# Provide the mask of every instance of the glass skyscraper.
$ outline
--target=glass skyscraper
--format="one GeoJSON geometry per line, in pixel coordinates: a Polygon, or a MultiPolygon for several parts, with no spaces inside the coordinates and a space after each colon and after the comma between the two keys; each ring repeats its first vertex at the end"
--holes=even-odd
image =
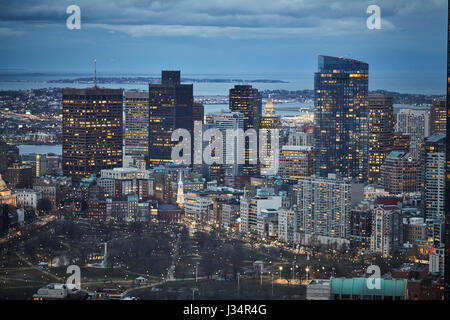
{"type": "MultiPolygon", "coordinates": [[[[258,90],[250,85],[235,85],[235,87],[229,90],[229,107],[231,112],[239,112],[243,114],[244,122],[244,131],[255,129],[257,134],[260,126],[260,121],[262,114],[262,98],[258,90]]],[[[251,162],[258,161],[258,159],[250,159],[252,152],[249,151],[249,143],[247,138],[245,144],[245,162],[247,163],[242,166],[242,176],[259,176],[259,168],[258,164],[251,164],[251,162]]]]}
{"type": "Polygon", "coordinates": [[[180,84],[180,71],[162,71],[162,77],[161,84],[149,84],[149,137],[148,142],[149,164],[150,167],[164,166],[172,163],[171,157],[172,147],[177,143],[171,141],[172,132],[176,129],[180,128],[187,129],[192,135],[193,127],[193,84],[180,84]]]}
{"type": "Polygon", "coordinates": [[[367,63],[351,59],[326,56],[318,56],[318,71],[315,75],[315,114],[314,125],[315,151],[315,171],[318,176],[325,177],[329,174],[335,174],[344,178],[349,178],[355,181],[366,181],[368,173],[368,73],[369,68],[367,63]]]}

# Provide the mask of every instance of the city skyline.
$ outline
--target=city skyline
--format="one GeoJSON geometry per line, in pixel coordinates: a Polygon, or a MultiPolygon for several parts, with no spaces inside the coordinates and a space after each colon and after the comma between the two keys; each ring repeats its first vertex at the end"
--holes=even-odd
{"type": "MultiPolygon", "coordinates": [[[[0,2],[0,7],[0,75],[0,300],[449,300],[450,160],[448,149],[450,76],[450,2],[444,17],[445,0],[410,1],[322,0],[155,0],[39,1],[24,0],[22,4],[0,2]],[[429,94],[441,91],[446,80],[447,94],[429,94]],[[447,78],[442,65],[447,57],[447,78]]],[[[217,314],[266,315],[265,304],[243,305],[238,308],[200,307],[184,302],[182,315],[217,314]]]]}

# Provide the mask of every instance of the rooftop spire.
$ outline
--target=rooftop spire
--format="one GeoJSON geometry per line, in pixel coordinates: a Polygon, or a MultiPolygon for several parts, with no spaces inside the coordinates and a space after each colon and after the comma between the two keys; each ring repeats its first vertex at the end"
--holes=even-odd
{"type": "Polygon", "coordinates": [[[97,87],[97,83],[96,70],[96,59],[94,59],[94,85],[95,89],[97,87]]]}
{"type": "Polygon", "coordinates": [[[273,103],[271,96],[269,95],[267,102],[264,109],[264,116],[268,117],[269,116],[273,117],[275,114],[273,103]]]}

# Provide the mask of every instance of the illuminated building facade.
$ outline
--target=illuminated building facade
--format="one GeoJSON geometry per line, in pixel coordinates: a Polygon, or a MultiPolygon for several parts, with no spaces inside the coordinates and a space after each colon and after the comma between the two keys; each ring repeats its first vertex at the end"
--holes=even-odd
{"type": "Polygon", "coordinates": [[[395,195],[406,193],[419,192],[421,187],[420,183],[421,177],[419,162],[408,153],[396,151],[392,151],[386,158],[381,168],[381,184],[386,191],[395,195]]]}
{"type": "Polygon", "coordinates": [[[392,150],[404,152],[409,152],[410,148],[410,137],[409,135],[405,135],[401,133],[396,132],[393,136],[393,145],[392,150]]]}
{"type": "Polygon", "coordinates": [[[319,70],[315,75],[315,112],[314,116],[315,164],[315,174],[324,178],[329,174],[335,174],[344,178],[350,178],[356,181],[366,181],[368,173],[368,104],[367,100],[368,92],[368,64],[357,60],[324,56],[319,56],[318,61],[319,70]]]}
{"type": "Polygon", "coordinates": [[[149,163],[149,167],[155,167],[164,166],[172,163],[171,156],[172,148],[176,143],[171,141],[171,136],[173,131],[179,128],[187,129],[192,135],[193,127],[193,84],[180,84],[180,71],[162,71],[161,84],[149,84],[149,137],[148,141],[149,163]]]}
{"type": "Polygon", "coordinates": [[[148,92],[136,92],[130,91],[125,93],[125,155],[148,157],[148,133],[149,119],[148,96],[148,92]]]}
{"type": "Polygon", "coordinates": [[[7,186],[5,182],[2,178],[1,173],[0,175],[0,205],[7,204],[7,205],[16,206],[16,195],[12,193],[12,192],[7,186]]]}
{"type": "Polygon", "coordinates": [[[265,131],[266,138],[261,141],[262,145],[260,147],[260,151],[264,152],[259,156],[263,158],[264,163],[261,163],[261,174],[266,174],[271,173],[276,174],[276,172],[270,171],[273,165],[276,169],[277,164],[274,162],[277,160],[274,153],[278,153],[280,149],[280,139],[282,136],[281,128],[282,128],[280,117],[276,117],[273,103],[271,97],[269,97],[264,109],[264,114],[261,118],[260,123],[260,129],[265,131]],[[276,138],[276,134],[275,130],[278,130],[278,141],[271,140],[276,138]],[[273,147],[278,150],[272,150],[272,146],[273,147]]]}
{"type": "Polygon", "coordinates": [[[425,146],[425,179],[424,190],[425,212],[426,219],[443,219],[444,215],[445,205],[444,196],[445,198],[445,154],[446,138],[445,134],[435,134],[426,139],[425,146]]]}
{"type": "MultiPolygon", "coordinates": [[[[239,173],[242,168],[242,164],[238,164],[238,144],[243,142],[239,140],[239,136],[236,137],[235,141],[227,141],[227,130],[244,130],[244,121],[243,114],[238,112],[220,112],[222,113],[208,114],[206,117],[206,122],[203,126],[203,131],[210,129],[218,129],[222,132],[223,145],[222,147],[223,163],[214,163],[208,167],[208,174],[211,179],[215,179],[219,185],[233,186],[235,181],[235,177],[239,175],[239,173]]],[[[210,142],[204,142],[204,148],[210,142]]]]}
{"type": "Polygon", "coordinates": [[[371,183],[380,181],[380,170],[385,158],[393,149],[394,116],[393,109],[393,96],[388,94],[371,94],[368,96],[369,108],[369,174],[368,179],[371,183]]]}
{"type": "Polygon", "coordinates": [[[109,89],[95,87],[85,89],[63,89],[63,113],[62,146],[63,174],[72,178],[73,182],[77,183],[83,178],[87,178],[92,174],[99,174],[102,169],[108,169],[122,166],[123,148],[123,91],[119,89],[109,89]]]}
{"type": "Polygon", "coordinates": [[[300,179],[310,177],[313,173],[313,148],[310,146],[282,146],[280,154],[279,171],[279,175],[284,178],[295,179],[300,179]]]}
{"type": "Polygon", "coordinates": [[[371,248],[371,252],[380,254],[384,257],[388,257],[397,252],[401,249],[403,242],[403,227],[401,210],[397,206],[391,205],[384,206],[379,206],[373,210],[372,223],[371,242],[370,246],[371,248]]]}
{"type": "MultiPolygon", "coordinates": [[[[229,90],[229,107],[231,112],[239,112],[243,114],[244,122],[244,131],[251,129],[255,129],[257,133],[260,125],[260,120],[262,113],[262,98],[257,89],[252,87],[251,85],[236,85],[229,90]]],[[[242,167],[242,171],[240,174],[244,176],[259,176],[259,171],[258,164],[251,164],[250,161],[257,162],[257,159],[250,159],[251,153],[249,149],[249,143],[247,138],[245,144],[245,163],[242,167]]]]}
{"type": "Polygon", "coordinates": [[[444,99],[439,99],[435,100],[432,107],[431,106],[430,119],[430,134],[432,135],[438,133],[446,134],[446,125],[447,119],[446,114],[447,116],[446,107],[446,100],[444,99]]]}
{"type": "Polygon", "coordinates": [[[304,179],[300,179],[295,187],[297,202],[297,222],[296,231],[308,236],[320,236],[330,238],[336,238],[347,239],[350,234],[350,227],[349,220],[351,195],[350,192],[351,185],[350,180],[337,179],[335,175],[330,174],[329,178],[313,177],[304,179]]]}

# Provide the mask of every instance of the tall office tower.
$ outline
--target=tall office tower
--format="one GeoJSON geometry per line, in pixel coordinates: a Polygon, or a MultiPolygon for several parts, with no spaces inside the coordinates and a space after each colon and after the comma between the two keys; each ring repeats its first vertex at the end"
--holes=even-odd
{"type": "Polygon", "coordinates": [[[356,181],[366,181],[368,173],[368,104],[367,100],[368,92],[368,64],[357,60],[324,56],[319,56],[318,61],[319,70],[315,75],[315,113],[314,117],[315,161],[315,174],[324,178],[330,173],[346,178],[350,178],[356,181]]]}
{"type": "Polygon", "coordinates": [[[71,177],[73,182],[78,183],[82,178],[86,178],[93,174],[99,174],[102,169],[109,169],[122,166],[123,146],[123,91],[119,89],[94,88],[80,89],[63,89],[62,97],[63,105],[62,154],[63,174],[71,177]]]}
{"type": "Polygon", "coordinates": [[[219,183],[219,181],[217,172],[221,172],[223,169],[223,174],[224,184],[228,186],[233,186],[235,177],[239,174],[239,169],[243,166],[238,163],[238,146],[242,141],[239,142],[237,138],[232,141],[227,141],[227,130],[234,131],[239,130],[243,130],[244,124],[243,114],[236,112],[226,112],[224,111],[220,113],[212,114],[207,115],[205,125],[203,126],[204,131],[211,128],[218,129],[222,132],[223,144],[222,150],[223,160],[223,164],[215,164],[209,167],[209,176],[211,177],[215,176],[219,183]]]}
{"type": "Polygon", "coordinates": [[[310,177],[313,173],[313,150],[311,146],[287,146],[282,147],[280,154],[279,169],[279,175],[284,178],[295,179],[301,179],[310,177]]]}
{"type": "Polygon", "coordinates": [[[193,84],[180,84],[180,71],[162,71],[162,77],[161,84],[149,84],[149,137],[148,141],[149,165],[153,167],[164,166],[172,163],[171,157],[172,147],[177,143],[171,141],[171,136],[173,131],[179,128],[186,129],[190,132],[192,138],[193,128],[193,84]]]}
{"type": "Polygon", "coordinates": [[[199,103],[193,103],[193,121],[200,121],[202,124],[204,121],[204,105],[199,103]]]}
{"type": "MultiPolygon", "coordinates": [[[[229,90],[229,105],[230,111],[242,113],[244,118],[244,131],[251,129],[255,129],[257,133],[259,128],[261,115],[262,115],[262,98],[257,89],[252,87],[251,85],[236,85],[229,90]]],[[[255,162],[259,162],[256,155],[256,159],[250,159],[253,152],[249,151],[250,145],[248,139],[245,140],[245,162],[247,163],[242,166],[242,173],[239,175],[248,176],[259,176],[258,164],[251,164],[250,161],[255,162]]],[[[257,149],[255,154],[257,155],[257,149]]]]}
{"type": "Polygon", "coordinates": [[[300,179],[294,188],[297,196],[297,204],[298,224],[297,229],[304,238],[304,242],[308,243],[312,237],[327,237],[324,239],[331,240],[337,238],[342,239],[346,239],[350,236],[349,223],[349,217],[351,206],[351,185],[350,180],[337,179],[335,175],[330,174],[328,179],[314,176],[306,179],[300,179]]]}
{"type": "Polygon", "coordinates": [[[424,189],[425,211],[425,215],[427,219],[439,219],[443,220],[444,216],[445,208],[445,156],[446,138],[445,134],[435,134],[426,139],[425,144],[425,180],[424,189]]]}
{"type": "Polygon", "coordinates": [[[431,107],[430,118],[430,135],[437,134],[435,133],[440,133],[445,134],[446,132],[447,113],[446,106],[446,100],[444,99],[437,99],[433,102],[433,106],[431,107]]]}
{"type": "Polygon", "coordinates": [[[408,153],[396,151],[392,151],[386,158],[380,170],[381,178],[380,182],[384,189],[388,192],[396,195],[406,193],[419,192],[421,188],[421,175],[419,162],[408,153]]]}
{"type": "Polygon", "coordinates": [[[148,92],[139,92],[127,91],[125,94],[125,155],[132,156],[142,156],[146,158],[148,157],[148,137],[149,121],[148,92]]]}
{"type": "Polygon", "coordinates": [[[393,134],[393,148],[392,146],[393,151],[397,151],[404,152],[408,153],[410,149],[410,137],[409,135],[405,135],[397,132],[393,134]]]}
{"type": "Polygon", "coordinates": [[[282,133],[281,131],[282,127],[280,117],[276,116],[272,100],[270,95],[264,109],[264,114],[261,118],[259,126],[261,130],[265,130],[266,138],[262,140],[262,145],[260,145],[260,152],[264,152],[260,155],[260,159],[263,158],[264,163],[261,163],[261,174],[274,175],[278,172],[270,169],[274,169],[278,168],[276,161],[278,160],[276,156],[280,149],[282,133]],[[275,130],[278,130],[278,134],[277,136],[275,130]],[[272,150],[272,147],[276,148],[276,150],[272,150]],[[272,140],[277,138],[277,141],[272,140]]]}
{"type": "Polygon", "coordinates": [[[368,96],[369,110],[369,173],[368,180],[372,183],[380,181],[380,168],[386,157],[393,149],[394,118],[393,105],[393,96],[389,94],[371,94],[368,96]]]}
{"type": "Polygon", "coordinates": [[[421,157],[423,153],[424,139],[430,135],[430,119],[428,110],[402,109],[397,113],[397,124],[396,131],[410,136],[410,152],[413,157],[419,160],[424,160],[421,157]]]}
{"type": "Polygon", "coordinates": [[[396,206],[379,206],[373,210],[371,240],[370,246],[373,253],[379,253],[384,257],[388,257],[399,251],[403,244],[403,228],[401,210],[396,206]]]}

